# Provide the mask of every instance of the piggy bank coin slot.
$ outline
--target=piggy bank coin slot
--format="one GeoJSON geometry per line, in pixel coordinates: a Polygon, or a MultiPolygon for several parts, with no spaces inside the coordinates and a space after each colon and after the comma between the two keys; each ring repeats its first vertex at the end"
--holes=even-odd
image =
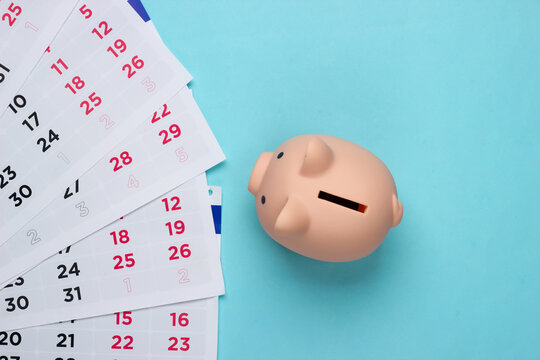
{"type": "Polygon", "coordinates": [[[367,205],[362,204],[339,196],[322,191],[319,191],[318,198],[353,210],[363,213],[367,210],[367,205]]]}

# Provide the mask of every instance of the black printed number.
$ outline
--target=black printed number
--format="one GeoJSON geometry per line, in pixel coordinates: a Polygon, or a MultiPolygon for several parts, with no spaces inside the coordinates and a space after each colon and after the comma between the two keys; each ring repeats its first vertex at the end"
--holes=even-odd
{"type": "Polygon", "coordinates": [[[79,181],[78,178],[75,182],[73,191],[69,186],[66,190],[64,195],[64,199],[68,199],[70,197],[74,195],[74,194],[79,192],[79,181]]]}
{"type": "Polygon", "coordinates": [[[20,345],[22,341],[22,337],[20,333],[18,332],[12,332],[9,336],[7,332],[0,332],[0,345],[9,345],[16,346],[20,345]]]}
{"type": "Polygon", "coordinates": [[[37,140],[37,144],[42,146],[42,152],[46,152],[51,146],[50,143],[52,143],[54,141],[58,141],[59,139],[59,135],[55,133],[52,129],[49,129],[49,134],[48,139],[49,137],[49,143],[46,142],[48,141],[44,138],[40,138],[37,140]]]}
{"type": "Polygon", "coordinates": [[[59,251],[58,254],[68,254],[70,252],[71,246],[69,246],[63,250],[59,251]]]}
{"type": "Polygon", "coordinates": [[[32,131],[39,126],[39,122],[37,114],[38,113],[34,111],[33,113],[28,116],[28,119],[26,119],[21,123],[24,125],[25,125],[32,131]]]}
{"type": "Polygon", "coordinates": [[[32,192],[31,188],[27,185],[23,185],[19,188],[18,192],[14,192],[8,197],[14,201],[14,206],[17,207],[21,205],[23,201],[23,198],[27,198],[31,196],[32,192]]]}
{"type": "Polygon", "coordinates": [[[61,333],[57,335],[57,337],[59,340],[59,341],[56,346],[58,347],[62,347],[64,348],[69,347],[73,348],[74,346],[74,341],[75,337],[74,334],[67,334],[61,333]]]}
{"type": "MultiPolygon", "coordinates": [[[[4,71],[2,72],[0,72],[0,83],[2,83],[5,79],[7,73],[10,72],[10,69],[4,65],[0,63],[0,70],[4,71]]],[[[1,357],[0,360],[2,360],[1,357]]]]}
{"type": "Polygon", "coordinates": [[[68,278],[70,274],[71,275],[79,276],[80,272],[77,262],[73,263],[68,272],[67,267],[67,266],[62,264],[57,267],[58,270],[60,270],[60,274],[58,275],[58,279],[63,279],[68,278]]]}
{"type": "Polygon", "coordinates": [[[27,102],[24,96],[20,95],[16,95],[13,100],[13,103],[8,105],[10,106],[9,107],[14,114],[18,113],[18,109],[21,109],[25,107],[27,103],[27,102]]]}
{"type": "Polygon", "coordinates": [[[9,184],[9,180],[12,180],[16,178],[16,172],[12,170],[10,165],[7,166],[7,167],[2,170],[2,174],[0,174],[0,189],[2,189],[9,184]]]}
{"type": "Polygon", "coordinates": [[[76,299],[77,300],[82,300],[80,288],[79,286],[76,286],[78,287],[62,289],[65,294],[64,302],[71,302],[76,299]]]}
{"type": "Polygon", "coordinates": [[[9,288],[15,286],[22,286],[24,283],[24,278],[20,277],[18,277],[15,282],[14,282],[10,284],[5,286],[4,288],[9,288]]]}
{"type": "Polygon", "coordinates": [[[17,298],[10,297],[12,298],[6,298],[5,301],[7,302],[7,306],[6,311],[8,312],[12,312],[17,310],[18,309],[23,310],[27,309],[29,305],[29,301],[27,297],[25,296],[21,296],[17,298]]]}

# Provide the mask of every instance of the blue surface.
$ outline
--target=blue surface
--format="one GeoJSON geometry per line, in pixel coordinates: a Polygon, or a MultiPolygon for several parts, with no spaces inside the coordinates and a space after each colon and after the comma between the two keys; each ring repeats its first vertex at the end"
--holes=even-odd
{"type": "Polygon", "coordinates": [[[143,1],[165,42],[195,77],[191,88],[229,159],[208,174],[210,184],[223,186],[223,263],[227,292],[220,302],[219,357],[225,359],[540,359],[540,232],[539,228],[540,138],[540,1],[532,1],[220,1],[143,1]],[[260,152],[274,150],[283,140],[302,133],[325,133],[353,140],[377,154],[393,172],[405,209],[403,223],[391,232],[382,246],[365,260],[345,264],[319,263],[291,253],[270,240],[260,228],[246,182],[260,152]]]}

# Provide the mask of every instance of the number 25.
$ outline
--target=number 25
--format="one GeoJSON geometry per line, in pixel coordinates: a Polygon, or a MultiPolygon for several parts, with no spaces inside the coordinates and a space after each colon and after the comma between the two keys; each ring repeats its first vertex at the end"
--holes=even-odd
{"type": "Polygon", "coordinates": [[[8,7],[8,11],[9,11],[14,14],[13,16],[7,12],[2,15],[2,19],[3,21],[7,21],[11,28],[14,24],[17,18],[22,12],[22,11],[21,7],[17,6],[12,2],[8,7]]]}

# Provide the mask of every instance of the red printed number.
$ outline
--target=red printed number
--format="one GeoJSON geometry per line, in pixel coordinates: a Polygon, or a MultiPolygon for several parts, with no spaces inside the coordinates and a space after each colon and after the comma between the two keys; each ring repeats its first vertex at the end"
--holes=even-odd
{"type": "Polygon", "coordinates": [[[86,18],[84,19],[88,19],[92,16],[92,12],[89,8],[88,9],[86,4],[83,4],[79,10],[81,14],[86,18]]]}
{"type": "Polygon", "coordinates": [[[175,234],[180,234],[184,233],[185,229],[185,225],[183,221],[179,220],[176,220],[173,225],[171,222],[166,223],[165,226],[167,227],[169,231],[169,235],[172,236],[175,234]]]}
{"type": "Polygon", "coordinates": [[[129,235],[127,230],[120,230],[118,233],[114,231],[109,234],[113,237],[113,239],[114,245],[118,245],[118,243],[125,244],[129,242],[130,240],[129,235]]]}
{"type": "Polygon", "coordinates": [[[171,344],[168,349],[170,351],[188,351],[190,348],[189,342],[190,338],[188,337],[182,337],[181,336],[180,341],[182,341],[182,346],[178,348],[179,343],[179,339],[175,337],[170,337],[169,340],[171,344]]]}
{"type": "Polygon", "coordinates": [[[151,122],[154,123],[167,116],[171,114],[171,112],[166,109],[168,109],[167,104],[164,104],[163,106],[163,110],[160,118],[159,114],[158,116],[158,111],[154,112],[153,117],[151,122]]]}
{"type": "Polygon", "coordinates": [[[127,151],[125,151],[120,154],[120,159],[116,157],[111,158],[109,162],[114,165],[113,172],[115,172],[123,168],[123,165],[130,165],[133,159],[132,158],[127,151]]]}
{"type": "Polygon", "coordinates": [[[51,65],[51,69],[56,70],[60,76],[61,75],[62,75],[64,70],[68,70],[69,68],[61,58],[59,58],[56,63],[51,65]]]}
{"type": "Polygon", "coordinates": [[[85,100],[81,102],[80,107],[85,109],[85,115],[89,115],[92,111],[102,103],[102,99],[94,92],[88,96],[89,101],[85,100]]]}
{"type": "Polygon", "coordinates": [[[142,69],[144,66],[144,62],[141,58],[140,60],[137,55],[133,57],[131,61],[131,66],[130,64],[126,64],[122,67],[122,71],[127,71],[128,77],[129,78],[130,78],[136,74],[136,71],[132,68],[138,69],[142,69]]]}
{"type": "Polygon", "coordinates": [[[115,341],[114,343],[111,347],[111,349],[116,349],[133,350],[133,345],[132,347],[133,341],[133,337],[128,335],[126,336],[122,339],[122,337],[118,335],[115,335],[111,338],[115,341]],[[126,343],[122,346],[122,341],[123,339],[126,343]]]}
{"type": "Polygon", "coordinates": [[[178,196],[174,196],[170,198],[171,199],[165,198],[161,200],[164,203],[166,212],[180,210],[182,209],[180,205],[180,199],[178,196]],[[172,206],[169,205],[169,200],[170,200],[172,206]]]}
{"type": "Polygon", "coordinates": [[[173,140],[172,139],[172,138],[169,138],[169,133],[172,134],[173,138],[178,138],[181,134],[181,130],[179,126],[176,124],[171,124],[169,128],[169,132],[166,131],[168,130],[162,130],[159,132],[159,136],[163,136],[163,146],[173,140]]]}
{"type": "Polygon", "coordinates": [[[122,269],[125,267],[128,268],[133,267],[135,264],[134,254],[133,253],[129,253],[124,255],[124,257],[123,257],[119,255],[113,257],[113,260],[117,262],[116,263],[114,267],[115,270],[122,269]],[[125,265],[121,264],[125,261],[125,265]]]}
{"type": "Polygon", "coordinates": [[[85,83],[79,76],[76,76],[72,79],[71,83],[66,83],[65,88],[70,90],[73,94],[76,94],[78,89],[79,90],[84,89],[85,83]]]}
{"type": "Polygon", "coordinates": [[[119,57],[119,54],[117,53],[122,53],[126,51],[127,47],[127,46],[123,39],[119,39],[114,42],[114,47],[109,46],[107,50],[107,51],[112,53],[115,57],[119,57]]]}
{"type": "Polygon", "coordinates": [[[11,28],[14,24],[17,18],[22,12],[22,8],[20,6],[16,6],[13,2],[9,5],[8,10],[9,12],[4,13],[2,16],[2,21],[7,21],[11,28]]]}
{"type": "Polygon", "coordinates": [[[172,319],[172,326],[178,326],[185,327],[189,325],[188,313],[183,313],[179,314],[172,312],[174,313],[170,313],[170,315],[172,319]]]}
{"type": "Polygon", "coordinates": [[[189,248],[189,244],[184,244],[179,247],[179,248],[175,246],[172,246],[168,249],[171,253],[169,259],[171,261],[180,259],[179,255],[183,258],[187,258],[191,256],[191,251],[189,248]]]}
{"type": "Polygon", "coordinates": [[[132,322],[132,313],[131,311],[128,311],[120,313],[115,313],[116,317],[116,325],[121,325],[119,324],[126,325],[130,325],[132,322]]]}
{"type": "Polygon", "coordinates": [[[112,30],[106,21],[101,21],[98,26],[98,27],[93,29],[92,32],[92,33],[97,35],[100,39],[102,39],[109,34],[112,30]]]}

